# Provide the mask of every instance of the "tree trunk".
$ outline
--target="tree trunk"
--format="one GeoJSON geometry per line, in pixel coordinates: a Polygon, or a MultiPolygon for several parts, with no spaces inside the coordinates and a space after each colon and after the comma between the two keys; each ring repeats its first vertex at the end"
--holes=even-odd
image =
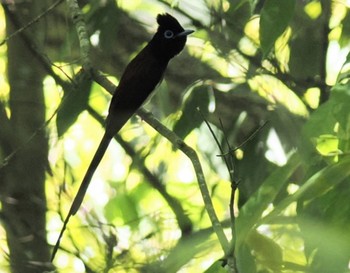
{"type": "MultiPolygon", "coordinates": [[[[47,167],[48,141],[44,130],[37,131],[45,121],[45,106],[42,83],[45,74],[29,47],[40,47],[42,40],[40,36],[44,33],[40,28],[44,22],[40,22],[33,25],[22,33],[15,36],[8,41],[8,79],[10,87],[9,105],[11,114],[9,119],[10,131],[4,133],[12,134],[11,143],[12,150],[19,149],[5,168],[3,168],[0,182],[2,191],[2,211],[10,255],[11,272],[20,273],[43,272],[47,267],[50,255],[50,250],[46,240],[46,221],[45,174],[47,167]],[[35,45],[23,39],[23,34],[28,35],[35,45]]],[[[18,1],[13,7],[9,7],[6,16],[7,35],[13,33],[18,27],[18,21],[23,26],[43,10],[47,1],[18,1]]]]}

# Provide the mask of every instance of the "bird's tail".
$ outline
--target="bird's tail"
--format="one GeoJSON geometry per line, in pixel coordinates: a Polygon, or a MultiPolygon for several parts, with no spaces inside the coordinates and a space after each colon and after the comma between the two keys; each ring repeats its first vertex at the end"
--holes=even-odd
{"type": "Polygon", "coordinates": [[[93,176],[99,164],[102,159],[109,144],[111,140],[111,137],[110,137],[105,133],[102,139],[92,160],[87,170],[79,188],[79,189],[73,202],[70,209],[69,214],[74,215],[76,214],[80,207],[82,203],[87,190],[93,176]]]}
{"type": "Polygon", "coordinates": [[[112,138],[109,134],[105,133],[90,164],[85,174],[75,198],[67,215],[60,233],[52,253],[51,260],[53,260],[57,251],[62,237],[71,216],[77,213],[82,203],[87,190],[93,175],[95,172],[112,138]]]}

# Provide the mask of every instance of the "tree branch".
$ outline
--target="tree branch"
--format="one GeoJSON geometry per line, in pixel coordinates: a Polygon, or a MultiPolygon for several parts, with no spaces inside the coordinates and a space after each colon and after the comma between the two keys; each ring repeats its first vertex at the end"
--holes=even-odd
{"type": "Polygon", "coordinates": [[[79,6],[76,0],[66,0],[68,8],[69,11],[74,25],[76,29],[79,41],[80,46],[80,50],[82,62],[83,69],[88,72],[92,69],[92,64],[90,58],[90,42],[89,37],[84,19],[79,6]]]}
{"type": "MultiPolygon", "coordinates": [[[[0,46],[4,45],[7,41],[19,34],[21,33],[28,28],[36,23],[48,14],[62,2],[64,1],[62,0],[58,0],[54,3],[43,12],[36,17],[28,23],[25,25],[19,28],[0,42],[0,46]]],[[[8,11],[7,5],[8,6],[9,4],[4,3],[3,6],[8,11]]]]}
{"type": "MultiPolygon", "coordinates": [[[[114,136],[115,140],[119,143],[129,156],[137,163],[138,169],[147,179],[148,183],[152,185],[160,194],[168,204],[174,213],[176,217],[179,226],[183,235],[188,234],[192,231],[192,223],[190,219],[186,214],[184,210],[179,201],[168,193],[164,184],[160,181],[158,177],[152,174],[145,164],[145,159],[138,154],[131,145],[127,142],[118,134],[114,136]]],[[[92,107],[88,106],[88,110],[89,114],[93,117],[104,127],[105,121],[92,107]]]]}
{"type": "MultiPolygon", "coordinates": [[[[197,177],[197,181],[199,186],[206,210],[210,219],[213,228],[219,240],[221,246],[226,256],[229,250],[229,243],[224,233],[223,228],[216,214],[206,182],[205,178],[200,161],[198,157],[197,153],[172,131],[170,130],[159,121],[149,112],[148,112],[142,108],[137,111],[137,114],[160,134],[171,142],[174,146],[180,150],[188,157],[192,164],[197,177]]],[[[101,73],[97,71],[92,71],[93,79],[110,93],[113,94],[116,87],[110,82],[107,78],[103,77],[101,73]]]]}

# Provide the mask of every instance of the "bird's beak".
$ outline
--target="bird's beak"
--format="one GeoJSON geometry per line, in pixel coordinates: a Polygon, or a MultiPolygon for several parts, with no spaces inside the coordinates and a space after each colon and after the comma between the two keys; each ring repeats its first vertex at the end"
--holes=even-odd
{"type": "Polygon", "coordinates": [[[186,36],[194,32],[194,30],[185,30],[181,32],[174,36],[174,38],[186,36]]]}

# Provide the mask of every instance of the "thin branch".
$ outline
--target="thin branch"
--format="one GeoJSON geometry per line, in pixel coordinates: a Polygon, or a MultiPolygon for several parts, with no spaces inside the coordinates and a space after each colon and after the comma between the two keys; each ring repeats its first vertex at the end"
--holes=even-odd
{"type": "MultiPolygon", "coordinates": [[[[231,182],[231,188],[230,205],[229,203],[230,211],[231,227],[232,239],[229,248],[226,252],[224,259],[227,263],[230,271],[235,273],[238,272],[237,264],[236,262],[236,258],[234,254],[236,246],[236,225],[234,209],[234,201],[236,191],[238,187],[239,182],[237,182],[234,176],[234,163],[233,152],[245,145],[254,138],[259,131],[268,123],[266,122],[258,128],[242,143],[238,146],[236,148],[232,149],[230,144],[224,133],[225,139],[229,152],[225,153],[224,154],[222,146],[215,134],[209,123],[202,114],[199,109],[198,110],[207,126],[215,141],[221,153],[220,157],[222,157],[225,163],[229,173],[231,182]]],[[[224,131],[223,124],[220,119],[221,126],[223,133],[224,131]]]]}
{"type": "MultiPolygon", "coordinates": [[[[226,254],[224,258],[226,264],[228,264],[230,270],[234,273],[238,272],[236,258],[234,254],[236,238],[235,225],[234,201],[235,195],[238,185],[234,177],[234,171],[233,154],[231,153],[223,157],[224,161],[230,177],[231,187],[231,193],[229,207],[230,212],[231,228],[231,233],[232,237],[231,239],[230,248],[226,250],[226,254]]],[[[197,111],[198,110],[207,126],[218,147],[221,153],[223,153],[223,149],[220,142],[216,136],[211,126],[198,107],[197,111]]],[[[231,146],[225,134],[224,133],[224,137],[229,150],[231,150],[231,146]]],[[[223,133],[224,131],[223,124],[220,118],[220,122],[223,133]]]]}
{"type": "Polygon", "coordinates": [[[68,8],[69,11],[74,25],[76,29],[79,41],[80,47],[80,51],[82,62],[83,69],[87,71],[88,73],[92,68],[92,64],[90,58],[90,47],[91,49],[90,43],[89,36],[87,32],[87,28],[80,8],[77,1],[75,0],[66,0],[68,8]]]}
{"type": "MultiPolygon", "coordinates": [[[[227,162],[227,166],[231,181],[231,192],[229,208],[230,208],[231,231],[232,236],[231,243],[232,249],[231,247],[232,252],[234,252],[235,246],[236,237],[235,226],[235,218],[236,220],[234,208],[235,198],[235,194],[238,187],[239,182],[237,182],[234,176],[235,172],[235,168],[233,152],[227,155],[229,156],[224,156],[225,162],[227,162]]],[[[229,150],[232,150],[231,146],[225,133],[224,127],[221,119],[220,118],[220,123],[221,129],[224,133],[224,138],[226,142],[226,144],[229,150]]],[[[233,256],[235,254],[233,253],[232,253],[233,256]]]]}
{"type": "Polygon", "coordinates": [[[217,156],[222,157],[224,157],[231,153],[235,152],[236,151],[244,146],[256,136],[263,128],[267,125],[268,121],[265,121],[262,125],[257,128],[250,136],[239,145],[233,149],[229,149],[229,151],[225,153],[217,155],[217,156]]]}
{"type": "Polygon", "coordinates": [[[150,113],[140,108],[137,112],[138,115],[150,125],[159,133],[164,137],[170,141],[173,145],[184,153],[188,157],[192,164],[197,177],[197,181],[199,186],[206,210],[210,219],[213,228],[219,240],[221,247],[226,255],[229,248],[229,244],[227,239],[225,235],[221,224],[216,215],[209,191],[206,182],[205,178],[200,161],[197,154],[194,149],[189,146],[179,137],[172,131],[167,128],[160,122],[150,113]]]}
{"type": "MultiPolygon", "coordinates": [[[[62,79],[53,71],[52,66],[53,64],[45,54],[39,51],[39,50],[35,43],[31,39],[23,30],[28,27],[28,23],[26,26],[22,27],[18,19],[12,11],[7,7],[9,6],[3,4],[4,10],[9,17],[15,27],[21,31],[16,31],[16,34],[19,35],[26,44],[36,58],[38,59],[50,76],[52,76],[57,83],[64,89],[68,88],[72,84],[67,82],[62,79]]],[[[77,24],[77,30],[79,37],[80,44],[82,53],[82,58],[84,62],[83,66],[87,72],[90,70],[90,61],[86,54],[88,54],[90,46],[89,42],[88,37],[85,30],[86,28],[81,13],[76,1],[72,0],[67,0],[67,3],[70,5],[71,9],[70,9],[73,20],[77,24]]],[[[60,105],[48,120],[41,125],[27,140],[15,149],[7,156],[4,159],[0,164],[0,169],[6,166],[14,156],[37,136],[42,130],[46,128],[58,111],[62,106],[62,102],[60,105]]],[[[49,13],[47,11],[42,14],[38,16],[39,19],[35,18],[35,19],[31,21],[30,25],[36,22],[43,17],[49,13]]],[[[54,5],[49,8],[49,12],[50,11],[57,7],[60,2],[61,1],[57,1],[54,5]]],[[[13,37],[14,33],[10,36],[13,37]]]]}
{"type": "MultiPolygon", "coordinates": [[[[23,27],[21,23],[14,13],[9,9],[8,5],[2,5],[7,16],[8,16],[12,23],[18,30],[5,39],[6,41],[18,34],[20,37],[40,63],[46,71],[63,89],[72,88],[72,83],[74,86],[74,81],[65,74],[68,78],[70,82],[67,82],[57,75],[51,67],[56,65],[54,65],[46,54],[41,52],[35,43],[24,30],[39,20],[46,15],[56,7],[59,5],[62,0],[56,2],[45,11],[33,20],[28,24],[23,27]]],[[[11,153],[6,156],[0,164],[0,170],[6,166],[15,155],[36,137],[42,130],[46,128],[62,106],[64,102],[64,100],[60,105],[55,111],[50,118],[43,123],[27,140],[15,149],[12,150],[11,153]]],[[[84,45],[83,41],[87,41],[85,36],[86,32],[82,31],[78,31],[81,35],[79,38],[80,43],[84,45]]],[[[81,16],[76,16],[74,12],[71,12],[72,16],[77,19],[81,26],[84,23],[78,20],[81,16]]],[[[84,66],[90,69],[88,65],[84,66]]]]}
{"type": "MultiPolygon", "coordinates": [[[[21,31],[17,33],[22,40],[27,46],[27,47],[31,52],[33,55],[39,62],[45,70],[55,81],[57,83],[63,88],[67,87],[68,82],[66,82],[59,76],[53,71],[52,66],[55,66],[51,61],[47,55],[41,51],[34,41],[32,39],[26,32],[22,31],[21,31]]],[[[2,5],[6,14],[16,29],[21,29],[22,25],[20,21],[17,17],[16,14],[11,11],[8,7],[9,6],[2,4],[4,5],[2,5]]],[[[62,71],[60,68],[59,69],[62,71]]]]}
{"type": "Polygon", "coordinates": [[[6,166],[8,165],[8,164],[17,153],[21,150],[28,146],[28,145],[35,137],[39,135],[42,130],[44,130],[55,116],[60,108],[59,106],[52,115],[38,128],[32,133],[30,137],[29,137],[21,144],[14,149],[10,154],[6,156],[0,164],[0,170],[6,166]]]}
{"type": "MultiPolygon", "coordinates": [[[[274,77],[283,83],[287,86],[302,100],[303,100],[304,93],[298,92],[298,90],[307,90],[308,88],[317,86],[318,87],[329,90],[329,86],[324,82],[323,83],[315,79],[299,79],[293,76],[292,74],[283,72],[278,65],[278,61],[270,59],[268,60],[271,66],[273,66],[276,71],[272,72],[262,65],[261,58],[258,54],[250,55],[241,50],[237,42],[231,39],[230,41],[232,50],[236,51],[236,52],[250,63],[256,66],[256,71],[263,75],[269,75],[274,77]]],[[[158,0],[162,3],[170,8],[175,10],[187,18],[191,20],[192,24],[198,28],[196,29],[203,29],[209,33],[213,32],[213,25],[206,25],[201,21],[197,19],[191,14],[183,10],[177,5],[173,6],[171,2],[164,0],[158,0]]],[[[236,26],[237,24],[230,18],[223,18],[221,17],[214,21],[217,22],[221,22],[223,19],[227,21],[227,25],[231,27],[231,32],[232,30],[239,31],[243,35],[245,34],[236,26]]],[[[221,38],[225,39],[225,43],[228,42],[224,34],[216,32],[215,34],[217,38],[221,37],[217,34],[222,34],[221,38]]],[[[217,52],[226,60],[228,56],[223,55],[219,48],[216,48],[217,52]]],[[[220,15],[215,14],[216,17],[220,15]]],[[[327,0],[321,0],[324,1],[329,1],[327,0]]],[[[252,71],[252,68],[249,69],[252,71]]]]}
{"type": "MultiPolygon", "coordinates": [[[[157,120],[149,113],[141,109],[136,113],[171,142],[174,146],[179,148],[191,161],[194,168],[205,205],[214,230],[217,235],[221,245],[225,253],[229,246],[227,239],[224,234],[223,229],[216,215],[208,189],[206,185],[204,174],[198,156],[195,151],[174,133],[168,129],[157,120]]],[[[86,29],[85,23],[79,7],[76,0],[67,0],[67,4],[72,18],[78,34],[84,71],[90,72],[92,68],[91,62],[89,58],[90,44],[86,29]]],[[[49,74],[56,75],[52,72],[51,63],[42,56],[46,55],[40,53],[28,37],[27,37],[23,31],[19,32],[27,43],[34,54],[39,58],[49,74]]],[[[27,142],[31,141],[39,131],[43,129],[50,121],[57,111],[56,111],[53,116],[38,129],[27,142]]],[[[22,147],[18,147],[15,151],[6,158],[2,165],[6,165],[8,162],[22,147]]],[[[97,71],[93,71],[93,76],[96,82],[97,82],[103,78],[101,74],[97,71]]],[[[103,87],[111,93],[115,91],[115,86],[109,83],[103,87]]],[[[54,79],[64,86],[64,83],[59,77],[54,79]]],[[[17,26],[19,27],[19,23],[17,22],[17,26]]],[[[106,82],[104,79],[102,82],[106,82]]]]}
{"type": "MultiPolygon", "coordinates": [[[[23,149],[38,135],[46,128],[57,114],[60,109],[64,106],[66,101],[68,100],[68,96],[62,100],[60,104],[50,117],[39,127],[33,132],[31,136],[26,139],[23,143],[19,144],[16,148],[11,150],[11,151],[0,163],[0,170],[9,164],[9,163],[14,157],[17,153],[23,149]]],[[[75,86],[62,80],[61,82],[62,84],[62,88],[70,88],[68,87],[74,88],[75,86]]],[[[79,77],[81,73],[85,73],[85,70],[81,70],[77,73],[76,77],[79,77]]]]}
{"type": "MultiPolygon", "coordinates": [[[[226,256],[229,248],[229,243],[224,233],[223,228],[215,212],[214,208],[209,191],[207,187],[205,178],[201,164],[197,154],[194,149],[189,146],[179,137],[172,131],[170,130],[154,117],[152,114],[142,108],[137,111],[137,114],[160,134],[167,139],[177,148],[183,152],[190,160],[193,166],[194,170],[196,174],[197,180],[199,186],[206,210],[210,219],[213,228],[219,240],[221,246],[226,256]]],[[[116,87],[110,82],[107,78],[103,77],[101,73],[93,69],[92,73],[93,79],[109,92],[113,94],[116,87]]]]}
{"type": "MultiPolygon", "coordinates": [[[[158,177],[153,174],[147,167],[145,163],[145,159],[139,155],[129,143],[123,140],[119,133],[114,136],[115,139],[121,146],[126,152],[136,163],[139,171],[147,178],[147,182],[156,189],[168,204],[174,213],[176,217],[179,226],[181,230],[182,234],[187,234],[192,231],[192,223],[190,219],[185,212],[179,201],[168,193],[164,184],[160,181],[158,177]]],[[[88,106],[88,111],[90,115],[94,118],[104,127],[105,121],[92,107],[88,106]]]]}
{"type": "MultiPolygon", "coordinates": [[[[219,149],[221,154],[224,154],[224,152],[222,147],[219,141],[209,123],[202,113],[198,107],[197,110],[200,114],[202,118],[206,124],[217,145],[219,149]]],[[[224,161],[226,166],[229,173],[230,179],[231,181],[235,180],[233,178],[233,172],[232,167],[230,163],[227,159],[226,155],[228,155],[227,153],[223,158],[224,161]]],[[[229,150],[231,150],[229,143],[228,144],[229,150]]]]}
{"type": "MultiPolygon", "coordinates": [[[[4,45],[6,42],[15,36],[21,33],[28,28],[39,21],[41,19],[47,15],[62,2],[64,1],[62,0],[58,0],[49,7],[43,12],[36,17],[24,26],[20,28],[19,28],[14,32],[6,37],[3,41],[0,42],[0,46],[4,45]]],[[[3,4],[3,6],[7,5],[9,4],[3,4]]]]}

